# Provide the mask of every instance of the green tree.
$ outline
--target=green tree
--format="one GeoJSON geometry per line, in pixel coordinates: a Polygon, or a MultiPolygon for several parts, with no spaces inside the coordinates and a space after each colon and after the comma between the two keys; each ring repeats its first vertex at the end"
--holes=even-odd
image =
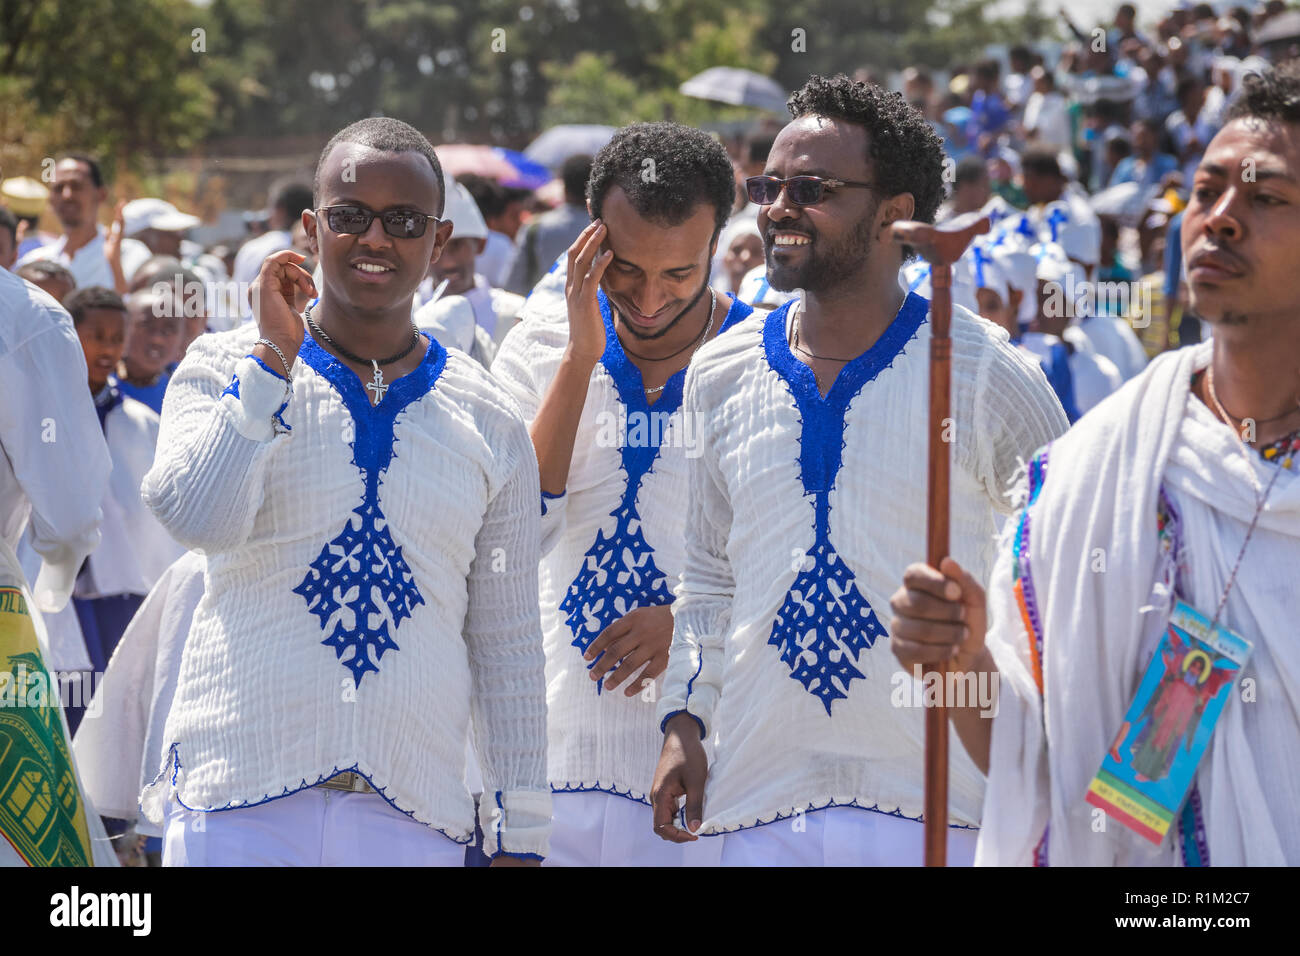
{"type": "Polygon", "coordinates": [[[119,158],[135,164],[190,148],[204,139],[212,120],[213,98],[203,77],[205,37],[195,34],[195,8],[184,0],[48,0],[38,3],[0,2],[0,112],[22,112],[30,123],[29,140],[51,151],[73,147],[97,152],[111,165],[119,158]]]}

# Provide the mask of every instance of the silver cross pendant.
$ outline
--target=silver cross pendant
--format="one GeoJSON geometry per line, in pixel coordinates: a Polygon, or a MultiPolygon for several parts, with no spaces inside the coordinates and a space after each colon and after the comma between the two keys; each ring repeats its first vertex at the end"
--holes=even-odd
{"type": "Polygon", "coordinates": [[[384,382],[382,372],[377,361],[372,360],[374,378],[372,383],[368,384],[366,388],[374,393],[374,405],[378,405],[383,399],[384,394],[389,387],[384,382]]]}

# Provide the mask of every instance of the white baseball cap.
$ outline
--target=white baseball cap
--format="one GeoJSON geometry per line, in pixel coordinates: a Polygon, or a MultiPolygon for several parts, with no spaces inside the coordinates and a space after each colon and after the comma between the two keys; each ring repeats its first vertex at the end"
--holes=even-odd
{"type": "Polygon", "coordinates": [[[452,181],[448,177],[443,219],[454,222],[453,238],[472,238],[486,240],[488,236],[488,227],[475,201],[467,189],[462,184],[452,181]]]}
{"type": "Polygon", "coordinates": [[[154,229],[165,232],[183,232],[200,225],[201,221],[198,217],[180,212],[173,204],[159,198],[142,198],[127,202],[123,210],[124,222],[124,235],[131,236],[147,229],[154,229]]]}

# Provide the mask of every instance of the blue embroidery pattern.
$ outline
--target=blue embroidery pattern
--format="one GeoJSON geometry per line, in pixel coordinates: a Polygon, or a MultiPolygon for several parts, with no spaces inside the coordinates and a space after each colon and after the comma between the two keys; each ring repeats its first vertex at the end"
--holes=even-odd
{"type": "Polygon", "coordinates": [[[764,349],[769,364],[783,378],[793,394],[802,422],[799,462],[805,496],[814,498],[814,542],[774,621],[768,641],[807,692],[820,699],[829,717],[835,700],[845,698],[853,680],[865,677],[856,666],[860,654],[888,633],[856,586],[855,578],[830,541],[829,496],[842,463],[845,417],[849,405],[863,387],[893,362],[916,333],[928,312],[928,300],[910,292],[894,321],[869,350],[843,367],[826,398],[821,397],[812,369],[795,359],[786,341],[786,320],[791,303],[771,312],[764,325],[764,349]]]}
{"type": "Polygon", "coordinates": [[[230,383],[221,394],[221,396],[230,395],[237,399],[240,399],[240,383],[238,375],[234,374],[230,383]]]}
{"type": "Polygon", "coordinates": [[[356,375],[320,347],[311,336],[306,336],[299,356],[334,386],[354,420],[353,463],[363,475],[362,500],[343,530],[323,547],[300,584],[292,590],[304,598],[309,612],[319,617],[322,630],[329,630],[323,642],[350,671],[357,688],[366,672],[378,672],[377,662],[386,651],[399,649],[389,629],[396,630],[418,605],[426,603],[391,533],[379,501],[380,478],[394,456],[394,423],[399,412],[432,389],[446,362],[446,351],[432,338],[421,365],[392,383],[380,404],[372,407],[356,375]]]}
{"type": "MultiPolygon", "coordinates": [[[[617,507],[610,514],[616,521],[611,536],[598,528],[594,543],[585,552],[584,563],[559,606],[574,637],[572,644],[583,655],[594,640],[611,624],[638,607],[665,606],[674,600],[667,579],[654,563],[653,548],[644,538],[636,502],[642,480],[658,457],[665,428],[628,426],[636,421],[644,425],[653,419],[664,423],[681,407],[686,368],[670,377],[654,407],[647,402],[640,370],[625,354],[618,339],[609,302],[601,290],[598,300],[606,328],[607,346],[601,361],[613,379],[619,399],[627,409],[626,421],[621,424],[621,465],[627,476],[626,489],[617,507]],[[645,439],[629,440],[629,433],[646,435],[645,439]]],[[[753,309],[737,300],[733,302],[718,334],[747,317],[753,309]]],[[[596,681],[596,692],[600,695],[604,683],[596,681]]],[[[604,654],[586,666],[590,671],[604,654]]]]}

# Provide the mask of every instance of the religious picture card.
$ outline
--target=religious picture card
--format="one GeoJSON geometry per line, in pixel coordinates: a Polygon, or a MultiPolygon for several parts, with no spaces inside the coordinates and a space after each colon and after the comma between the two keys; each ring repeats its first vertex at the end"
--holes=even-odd
{"type": "Polygon", "coordinates": [[[1161,845],[1187,797],[1195,773],[1238,676],[1252,650],[1250,643],[1220,625],[1211,630],[1209,618],[1179,600],[1118,732],[1088,790],[1086,801],[1152,844],[1161,845]]]}

